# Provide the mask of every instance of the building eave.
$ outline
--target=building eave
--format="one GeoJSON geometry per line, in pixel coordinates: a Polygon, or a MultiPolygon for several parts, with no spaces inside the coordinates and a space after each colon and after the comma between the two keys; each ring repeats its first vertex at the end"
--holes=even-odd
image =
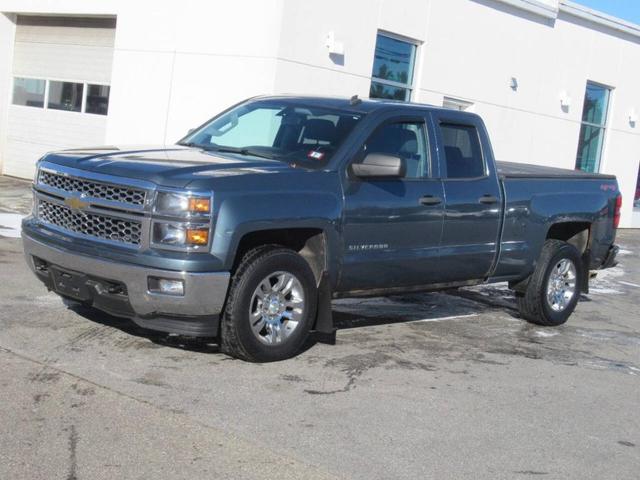
{"type": "Polygon", "coordinates": [[[573,2],[568,0],[560,0],[559,11],[588,21],[598,25],[604,26],[613,30],[627,34],[640,39],[640,25],[618,18],[573,2]]]}
{"type": "Polygon", "coordinates": [[[497,0],[500,2],[512,6],[521,10],[527,11],[548,19],[557,19],[558,11],[557,1],[552,4],[538,0],[497,0]]]}

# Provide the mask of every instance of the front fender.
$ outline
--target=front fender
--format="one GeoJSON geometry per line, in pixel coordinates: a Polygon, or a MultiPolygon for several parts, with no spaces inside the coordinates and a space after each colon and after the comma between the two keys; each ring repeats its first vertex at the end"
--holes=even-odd
{"type": "MultiPolygon", "coordinates": [[[[233,266],[240,241],[246,234],[259,231],[279,229],[312,228],[321,230],[325,233],[328,263],[332,267],[337,264],[340,241],[338,229],[341,209],[340,197],[326,192],[296,192],[252,192],[225,197],[219,204],[212,247],[212,254],[221,259],[226,270],[230,270],[233,266]]],[[[330,271],[337,271],[333,267],[330,271]]]]}

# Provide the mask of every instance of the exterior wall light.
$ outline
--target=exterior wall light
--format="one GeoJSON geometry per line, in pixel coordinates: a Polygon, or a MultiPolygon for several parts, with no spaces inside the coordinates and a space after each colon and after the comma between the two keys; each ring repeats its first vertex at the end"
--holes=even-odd
{"type": "Polygon", "coordinates": [[[518,81],[516,77],[511,77],[510,82],[510,87],[513,91],[517,91],[519,86],[518,81]]]}
{"type": "Polygon", "coordinates": [[[344,47],[344,43],[335,39],[335,35],[333,30],[326,35],[325,40],[325,45],[330,55],[344,56],[345,49],[344,47]]]}
{"type": "Polygon", "coordinates": [[[636,124],[638,121],[638,114],[635,109],[636,108],[632,108],[629,113],[629,126],[630,124],[631,128],[635,128],[636,124]]]}
{"type": "Polygon", "coordinates": [[[566,91],[562,91],[559,96],[561,108],[566,114],[571,106],[572,100],[572,99],[570,95],[566,91]]]}

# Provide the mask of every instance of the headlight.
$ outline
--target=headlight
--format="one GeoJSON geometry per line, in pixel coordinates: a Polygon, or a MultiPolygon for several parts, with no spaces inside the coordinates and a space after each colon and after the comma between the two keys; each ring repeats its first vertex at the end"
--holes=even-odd
{"type": "Polygon", "coordinates": [[[164,215],[175,215],[179,216],[198,215],[208,215],[211,211],[211,204],[210,197],[181,194],[169,192],[159,192],[156,197],[155,212],[164,215]]]}
{"type": "Polygon", "coordinates": [[[174,223],[155,222],[153,225],[153,243],[159,245],[163,245],[179,247],[198,247],[208,245],[210,231],[209,226],[174,223]]]}

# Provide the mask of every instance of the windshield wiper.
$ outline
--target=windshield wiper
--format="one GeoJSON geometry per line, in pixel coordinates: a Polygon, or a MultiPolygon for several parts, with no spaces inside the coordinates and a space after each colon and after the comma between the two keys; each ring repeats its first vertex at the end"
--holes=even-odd
{"type": "Polygon", "coordinates": [[[206,145],[193,142],[178,142],[178,145],[195,148],[199,148],[208,151],[227,153],[234,153],[247,156],[254,156],[272,160],[276,157],[267,153],[254,150],[249,148],[245,148],[228,146],[222,146],[211,144],[206,145]]]}
{"type": "Polygon", "coordinates": [[[274,159],[275,157],[267,153],[262,152],[247,148],[234,147],[228,146],[212,146],[211,149],[212,151],[226,153],[234,153],[247,156],[254,156],[267,159],[274,159]]]}

